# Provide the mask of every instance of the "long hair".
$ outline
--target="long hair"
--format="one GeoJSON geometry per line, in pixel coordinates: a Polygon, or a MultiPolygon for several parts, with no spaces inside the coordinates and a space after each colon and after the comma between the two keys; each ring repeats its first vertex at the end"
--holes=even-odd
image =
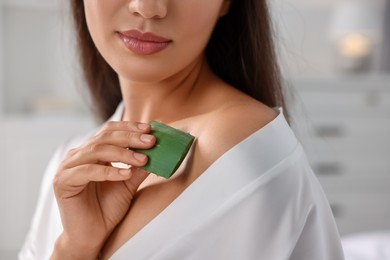
{"type": "MultiPolygon", "coordinates": [[[[229,84],[270,107],[282,106],[285,114],[288,118],[288,114],[282,89],[281,78],[274,47],[272,25],[266,0],[232,0],[229,12],[217,22],[206,49],[206,56],[211,68],[216,75],[229,84]]],[[[87,28],[83,1],[77,0],[71,0],[71,5],[79,48],[79,54],[84,76],[90,92],[96,113],[102,120],[106,120],[115,110],[122,98],[117,74],[102,57],[95,46],[87,28]]]]}

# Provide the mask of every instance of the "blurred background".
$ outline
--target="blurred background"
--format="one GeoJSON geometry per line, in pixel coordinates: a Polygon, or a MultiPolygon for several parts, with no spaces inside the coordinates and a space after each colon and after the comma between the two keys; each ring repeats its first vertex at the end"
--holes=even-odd
{"type": "MultiPolygon", "coordinates": [[[[293,127],[306,149],[309,158],[331,204],[348,259],[389,259],[390,241],[390,32],[390,0],[271,0],[271,4],[280,61],[293,110],[293,127]],[[362,258],[353,258],[355,254],[362,258]]],[[[81,79],[74,48],[75,44],[66,1],[54,0],[0,0],[0,241],[0,259],[15,259],[29,226],[36,203],[41,179],[48,161],[56,148],[68,138],[92,128],[96,124],[89,108],[90,104],[81,79]]]]}

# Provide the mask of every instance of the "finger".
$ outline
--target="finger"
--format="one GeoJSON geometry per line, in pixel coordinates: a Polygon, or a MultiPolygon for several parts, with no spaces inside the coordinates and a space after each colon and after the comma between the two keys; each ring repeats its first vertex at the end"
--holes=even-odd
{"type": "Polygon", "coordinates": [[[119,147],[112,145],[100,144],[92,145],[78,149],[77,151],[73,151],[72,155],[64,160],[62,164],[62,168],[72,168],[80,165],[87,164],[107,164],[113,162],[121,162],[129,165],[138,166],[142,166],[146,164],[148,160],[147,156],[141,153],[135,152],[131,150],[124,148],[119,147]]]}
{"type": "Polygon", "coordinates": [[[137,122],[121,121],[109,121],[102,127],[98,133],[106,131],[129,131],[143,133],[149,133],[151,130],[151,125],[149,124],[137,122]]]}
{"type": "Polygon", "coordinates": [[[131,194],[135,194],[142,182],[148,177],[150,173],[144,170],[134,167],[132,167],[132,174],[131,178],[125,181],[125,183],[130,193],[131,194]]]}
{"type": "Polygon", "coordinates": [[[54,180],[54,186],[56,190],[60,190],[67,187],[82,187],[86,185],[90,182],[118,181],[122,181],[130,179],[132,175],[132,168],[128,169],[122,169],[110,166],[101,165],[93,164],[86,164],[62,171],[60,174],[57,174],[54,180]]]}
{"type": "Polygon", "coordinates": [[[156,140],[154,136],[149,134],[130,131],[106,131],[94,136],[85,146],[94,144],[95,143],[109,144],[125,148],[145,149],[149,149],[155,144],[156,140]]]}

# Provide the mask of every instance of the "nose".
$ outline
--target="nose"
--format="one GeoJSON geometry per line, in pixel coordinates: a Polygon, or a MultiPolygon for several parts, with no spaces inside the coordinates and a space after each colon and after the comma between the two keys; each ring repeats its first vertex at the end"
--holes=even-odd
{"type": "Polygon", "coordinates": [[[167,0],[130,0],[129,3],[128,7],[130,12],[135,15],[140,16],[141,16],[146,19],[151,19],[155,18],[159,19],[164,18],[167,14],[167,0]]]}

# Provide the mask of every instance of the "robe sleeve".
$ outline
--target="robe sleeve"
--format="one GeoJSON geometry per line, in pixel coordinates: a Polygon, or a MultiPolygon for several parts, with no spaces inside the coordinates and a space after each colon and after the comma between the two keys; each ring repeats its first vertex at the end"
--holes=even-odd
{"type": "Polygon", "coordinates": [[[313,205],[307,217],[302,230],[289,260],[310,260],[314,259],[319,260],[343,260],[344,258],[343,252],[339,238],[339,235],[335,224],[330,212],[324,213],[327,209],[321,205],[313,205]]]}
{"type": "Polygon", "coordinates": [[[23,260],[28,260],[49,259],[51,253],[56,239],[62,231],[62,227],[54,194],[52,187],[52,181],[59,164],[61,161],[67,149],[67,145],[62,145],[55,153],[52,157],[46,169],[42,182],[36,209],[27,235],[23,245],[18,255],[18,259],[23,260]]]}

